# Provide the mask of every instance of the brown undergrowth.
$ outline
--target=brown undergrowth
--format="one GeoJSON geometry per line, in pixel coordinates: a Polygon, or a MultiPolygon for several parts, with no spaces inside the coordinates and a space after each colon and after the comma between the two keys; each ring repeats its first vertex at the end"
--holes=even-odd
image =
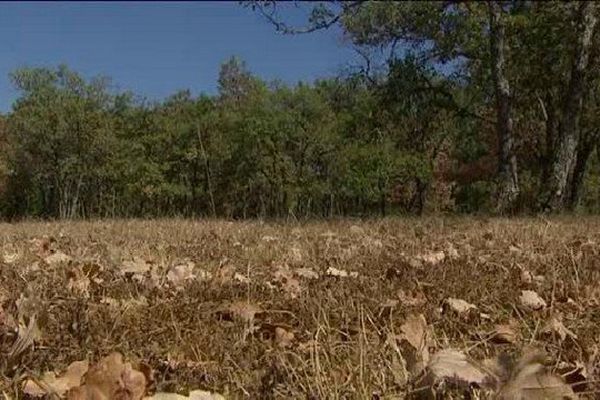
{"type": "Polygon", "coordinates": [[[291,224],[185,220],[30,223],[0,224],[0,395],[13,399],[45,395],[63,397],[86,383],[86,374],[66,388],[48,380],[48,371],[61,376],[73,362],[88,361],[92,366],[116,351],[145,375],[144,396],[160,392],[187,394],[194,389],[216,392],[229,399],[289,399],[512,398],[597,398],[600,363],[600,218],[514,219],[431,218],[297,223],[291,224]]]}

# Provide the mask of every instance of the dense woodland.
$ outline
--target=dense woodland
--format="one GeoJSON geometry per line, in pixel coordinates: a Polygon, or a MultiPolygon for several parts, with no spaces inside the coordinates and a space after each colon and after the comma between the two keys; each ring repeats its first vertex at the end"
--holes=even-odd
{"type": "Polygon", "coordinates": [[[107,78],[86,79],[66,66],[18,69],[10,77],[20,96],[8,114],[0,116],[0,215],[5,218],[36,217],[63,218],[181,216],[212,216],[233,218],[274,217],[292,218],[449,212],[518,213],[600,210],[600,164],[597,146],[600,136],[600,6],[593,2],[512,2],[351,2],[314,4],[305,26],[287,26],[284,5],[268,2],[245,2],[239,6],[251,8],[282,34],[305,34],[337,25],[347,41],[364,59],[361,67],[348,70],[333,78],[293,86],[261,80],[236,56],[221,64],[218,95],[195,97],[185,90],[159,102],[150,102],[131,93],[115,91],[107,78]]]}

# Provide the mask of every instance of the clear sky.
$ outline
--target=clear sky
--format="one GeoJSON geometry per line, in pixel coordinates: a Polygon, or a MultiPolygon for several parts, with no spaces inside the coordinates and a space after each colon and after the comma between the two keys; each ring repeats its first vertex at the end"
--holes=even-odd
{"type": "MultiPolygon", "coordinates": [[[[299,36],[286,36],[276,33],[274,28],[252,11],[233,2],[0,2],[0,112],[8,111],[17,94],[10,85],[8,73],[21,66],[56,66],[63,63],[87,77],[102,75],[110,76],[117,89],[129,90],[152,99],[162,99],[180,89],[191,89],[195,95],[202,92],[215,93],[219,65],[231,55],[237,55],[246,61],[252,72],[267,80],[280,79],[289,83],[333,75],[356,59],[352,50],[343,44],[340,32],[336,29],[299,36]]],[[[305,18],[303,11],[288,7],[293,21],[300,21],[305,18]]]]}

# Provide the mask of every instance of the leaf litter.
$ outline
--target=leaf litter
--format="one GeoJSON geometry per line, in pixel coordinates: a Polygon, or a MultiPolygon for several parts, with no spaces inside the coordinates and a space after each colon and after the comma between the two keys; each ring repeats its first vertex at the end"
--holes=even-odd
{"type": "Polygon", "coordinates": [[[6,361],[0,363],[0,393],[12,398],[54,396],[77,400],[98,399],[185,399],[262,398],[278,393],[287,398],[303,397],[307,388],[320,387],[322,397],[354,398],[368,387],[368,397],[406,395],[424,385],[439,398],[554,399],[594,398],[600,388],[594,340],[600,333],[590,319],[600,300],[594,285],[593,257],[578,257],[579,284],[569,269],[553,271],[552,282],[537,274],[543,265],[570,265],[571,255],[560,252],[573,237],[593,237],[577,250],[592,256],[599,241],[593,224],[553,225],[543,243],[536,242],[537,222],[527,232],[500,221],[484,222],[489,239],[482,240],[482,226],[461,225],[462,231],[422,225],[424,234],[416,241],[409,229],[397,229],[399,222],[363,223],[352,231],[342,222],[276,231],[271,225],[178,222],[185,230],[172,222],[154,222],[158,228],[146,229],[148,222],[113,223],[112,228],[138,232],[134,240],[126,235],[98,233],[91,223],[70,223],[58,231],[30,233],[36,240],[28,242],[18,235],[5,240],[0,275],[0,346],[6,361]],[[532,341],[552,350],[552,358],[522,348],[524,343],[532,341]],[[153,379],[143,367],[114,350],[139,357],[152,366],[153,379]],[[462,318],[452,318],[440,312],[440,304],[462,318]],[[517,353],[524,354],[514,362],[503,363],[517,353]],[[165,360],[181,360],[167,365],[165,360]]]}

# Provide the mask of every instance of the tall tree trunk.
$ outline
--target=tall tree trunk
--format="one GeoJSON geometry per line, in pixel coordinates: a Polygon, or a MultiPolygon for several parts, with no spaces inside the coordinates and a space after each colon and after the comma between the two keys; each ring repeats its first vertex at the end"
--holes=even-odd
{"type": "Polygon", "coordinates": [[[562,118],[559,125],[557,141],[547,183],[543,185],[545,189],[541,197],[541,206],[544,211],[552,212],[561,210],[564,206],[568,199],[568,179],[574,168],[577,156],[576,152],[578,147],[579,121],[583,103],[583,94],[586,68],[587,69],[593,33],[597,20],[595,2],[581,2],[579,7],[577,43],[568,88],[562,104],[562,118]]]}
{"type": "Polygon", "coordinates": [[[505,213],[513,208],[520,192],[518,179],[517,160],[514,152],[513,123],[511,113],[511,101],[510,86],[505,73],[505,29],[501,14],[502,10],[498,2],[489,1],[490,37],[491,70],[495,91],[497,120],[496,125],[497,134],[500,147],[498,157],[498,186],[496,210],[501,213],[505,213]]]}
{"type": "Polygon", "coordinates": [[[572,175],[569,182],[569,190],[566,205],[569,210],[574,210],[579,204],[588,160],[596,146],[597,141],[600,136],[600,130],[594,130],[596,131],[587,132],[581,139],[577,153],[572,175]]]}

